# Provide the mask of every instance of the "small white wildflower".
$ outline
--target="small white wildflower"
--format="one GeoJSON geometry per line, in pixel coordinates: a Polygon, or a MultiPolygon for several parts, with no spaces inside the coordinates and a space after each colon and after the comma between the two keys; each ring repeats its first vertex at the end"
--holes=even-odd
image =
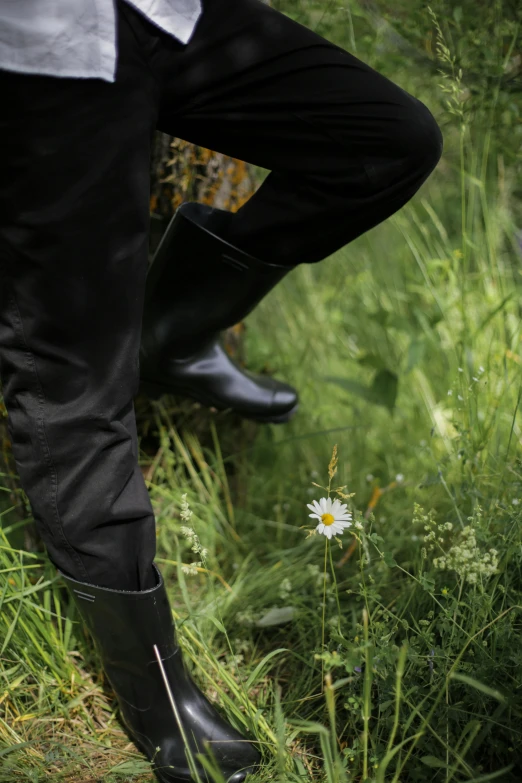
{"type": "Polygon", "coordinates": [[[458,371],[462,373],[463,372],[463,368],[459,367],[458,370],[458,371]]]}
{"type": "Polygon", "coordinates": [[[254,625],[255,619],[253,609],[251,606],[248,606],[245,611],[239,612],[237,613],[236,618],[239,623],[245,625],[254,625]]]}
{"type": "Polygon", "coordinates": [[[182,572],[186,575],[191,576],[197,575],[198,571],[197,568],[202,566],[200,562],[198,562],[198,563],[186,565],[182,565],[181,568],[182,572]]]}
{"type": "Polygon", "coordinates": [[[461,401],[463,401],[463,397],[459,394],[458,396],[458,400],[461,401]]]}
{"type": "Polygon", "coordinates": [[[482,367],[484,366],[479,366],[479,373],[482,374],[485,372],[484,368],[482,367]]]}
{"type": "Polygon", "coordinates": [[[511,504],[516,506],[520,504],[520,500],[517,498],[513,498],[511,502],[513,503],[511,504]]]}
{"type": "Polygon", "coordinates": [[[347,511],[347,505],[342,503],[337,499],[333,500],[329,498],[322,497],[319,502],[314,500],[312,504],[306,504],[312,513],[308,515],[312,518],[318,519],[319,523],[316,528],[317,532],[324,535],[330,540],[332,536],[342,534],[344,529],[351,526],[352,514],[347,511]]]}
{"type": "Polygon", "coordinates": [[[188,523],[192,515],[192,512],[189,505],[187,498],[187,493],[183,493],[181,500],[181,508],[180,515],[181,519],[188,523]]]}
{"type": "Polygon", "coordinates": [[[323,585],[323,576],[327,576],[326,577],[328,582],[330,575],[327,573],[324,575],[317,564],[308,564],[307,569],[309,573],[311,578],[314,582],[317,589],[323,585]]]}
{"type": "Polygon", "coordinates": [[[359,520],[354,523],[354,527],[359,530],[363,530],[364,528],[363,524],[362,524],[359,520]]]}
{"type": "Polygon", "coordinates": [[[448,390],[447,394],[448,396],[452,396],[453,395],[453,391],[451,389],[449,390],[448,390]]]}
{"type": "MultiPolygon", "coordinates": [[[[482,553],[477,543],[475,532],[472,526],[468,525],[461,531],[460,538],[443,557],[435,558],[433,562],[434,567],[441,570],[452,570],[456,572],[470,584],[477,584],[479,578],[486,579],[498,571],[498,551],[492,548],[487,552],[482,553]]],[[[478,506],[474,513],[476,517],[470,517],[470,520],[480,518],[481,510],[478,506]]]]}
{"type": "Polygon", "coordinates": [[[475,376],[472,377],[473,381],[478,382],[479,380],[479,378],[475,376]]]}
{"type": "Polygon", "coordinates": [[[400,473],[396,475],[395,480],[398,483],[402,483],[404,480],[404,475],[401,473],[400,473]]]}
{"type": "Polygon", "coordinates": [[[373,481],[374,477],[374,475],[370,473],[366,475],[366,481],[369,482],[373,481]]]}
{"type": "Polygon", "coordinates": [[[279,594],[281,599],[285,600],[291,595],[292,591],[292,585],[290,579],[284,578],[280,584],[279,589],[279,594]]]}

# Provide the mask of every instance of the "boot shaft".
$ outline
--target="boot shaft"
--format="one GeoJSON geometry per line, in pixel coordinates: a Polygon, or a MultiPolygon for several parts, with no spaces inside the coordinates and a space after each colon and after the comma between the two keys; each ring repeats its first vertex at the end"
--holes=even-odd
{"type": "Polygon", "coordinates": [[[138,710],[149,709],[156,696],[164,690],[155,650],[159,652],[161,659],[172,660],[173,656],[179,656],[177,679],[185,677],[169,605],[162,577],[158,569],[154,566],[157,583],[154,588],[140,592],[118,591],[82,583],[62,575],[74,599],[76,606],[94,641],[105,672],[115,692],[123,696],[124,702],[138,710]]]}
{"type": "Polygon", "coordinates": [[[159,570],[154,566],[157,583],[154,588],[140,592],[118,591],[82,583],[62,575],[94,640],[106,673],[117,697],[124,722],[137,745],[154,763],[156,774],[163,783],[189,783],[193,778],[190,757],[186,754],[189,747],[193,758],[199,753],[209,753],[214,757],[227,780],[240,783],[259,759],[259,754],[244,738],[223,719],[196,685],[184,667],[181,650],[176,643],[174,627],[165,587],[159,570]]]}
{"type": "Polygon", "coordinates": [[[180,206],[173,217],[158,248],[147,277],[142,337],[142,349],[147,357],[159,349],[182,358],[200,350],[219,333],[245,318],[274,286],[287,275],[291,268],[265,263],[228,243],[218,232],[226,236],[226,228],[233,213],[188,201],[180,206]]]}

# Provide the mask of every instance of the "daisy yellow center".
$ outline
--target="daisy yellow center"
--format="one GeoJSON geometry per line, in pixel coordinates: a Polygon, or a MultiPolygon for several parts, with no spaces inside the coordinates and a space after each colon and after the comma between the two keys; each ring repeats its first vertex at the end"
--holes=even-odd
{"type": "Polygon", "coordinates": [[[329,526],[333,524],[335,520],[333,515],[329,514],[330,513],[326,513],[322,515],[321,519],[324,525],[329,526]]]}

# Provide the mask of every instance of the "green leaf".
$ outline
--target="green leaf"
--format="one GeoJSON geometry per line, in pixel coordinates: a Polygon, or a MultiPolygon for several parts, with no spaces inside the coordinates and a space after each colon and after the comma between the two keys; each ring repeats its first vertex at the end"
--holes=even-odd
{"type": "Polygon", "coordinates": [[[427,766],[431,768],[438,768],[445,769],[447,765],[446,766],[446,762],[445,762],[431,755],[420,757],[420,761],[427,766]]]}
{"type": "Polygon", "coordinates": [[[27,741],[25,742],[17,743],[9,746],[0,751],[0,757],[5,756],[16,750],[19,750],[26,747],[33,745],[35,741],[27,741]]]}
{"type": "Polygon", "coordinates": [[[398,376],[394,373],[386,369],[377,372],[373,380],[371,388],[372,396],[375,403],[380,404],[388,408],[390,412],[394,409],[396,401],[398,389],[398,376]]]}
{"type": "Polygon", "coordinates": [[[207,617],[216,627],[220,632],[226,634],[226,630],[221,621],[213,615],[209,614],[207,617]]]}
{"type": "Polygon", "coordinates": [[[389,552],[384,552],[384,554],[383,558],[386,565],[391,568],[395,567],[398,565],[396,561],[389,552]]]}
{"type": "Polygon", "coordinates": [[[324,378],[328,382],[334,383],[343,389],[364,399],[369,400],[370,388],[359,382],[351,379],[340,378],[332,376],[328,376],[324,378]]]}
{"type": "Polygon", "coordinates": [[[435,588],[435,583],[434,578],[428,577],[423,574],[419,578],[420,583],[424,590],[428,592],[433,592],[435,588]]]}
{"type": "Polygon", "coordinates": [[[463,782],[464,783],[487,783],[487,782],[500,779],[503,780],[505,775],[513,769],[514,765],[512,764],[508,766],[501,769],[488,774],[483,775],[479,775],[479,777],[474,777],[463,782]]]}
{"type": "Polygon", "coordinates": [[[450,679],[462,682],[491,697],[501,702],[505,702],[506,700],[505,696],[497,690],[489,687],[482,683],[466,675],[457,673],[450,674],[450,679]]]}
{"type": "Polygon", "coordinates": [[[280,653],[287,652],[289,648],[277,648],[266,655],[256,667],[254,671],[250,675],[245,685],[246,690],[250,689],[256,682],[260,676],[264,668],[270,661],[273,657],[280,654],[280,653]]]}
{"type": "Polygon", "coordinates": [[[147,762],[142,759],[137,759],[135,760],[129,760],[118,764],[110,769],[109,772],[118,775],[123,775],[127,776],[130,774],[146,774],[151,772],[151,767],[150,762],[147,762]]]}
{"type": "Polygon", "coordinates": [[[334,383],[347,391],[375,404],[381,405],[387,408],[390,412],[394,410],[398,389],[398,376],[390,370],[383,369],[376,372],[370,387],[364,385],[357,381],[329,376],[325,378],[326,381],[334,383]]]}
{"type": "Polygon", "coordinates": [[[259,627],[268,627],[281,625],[291,621],[294,618],[295,610],[293,606],[288,606],[286,607],[274,607],[268,610],[255,624],[259,627]]]}
{"type": "Polygon", "coordinates": [[[373,354],[368,353],[364,354],[357,359],[358,363],[364,366],[371,367],[377,370],[383,369],[387,366],[385,362],[379,355],[373,354]]]}

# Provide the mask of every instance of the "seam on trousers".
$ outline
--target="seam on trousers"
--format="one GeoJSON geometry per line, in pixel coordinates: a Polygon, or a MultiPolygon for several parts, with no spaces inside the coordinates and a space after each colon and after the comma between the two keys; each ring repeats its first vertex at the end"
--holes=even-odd
{"type": "Polygon", "coordinates": [[[34,357],[27,343],[23,327],[23,323],[17,302],[14,287],[11,282],[11,299],[15,325],[15,333],[19,340],[28,360],[28,366],[34,378],[38,397],[39,414],[37,418],[37,430],[42,449],[46,458],[47,465],[51,478],[52,504],[59,534],[67,550],[80,569],[85,580],[89,576],[79,555],[69,542],[64,532],[58,509],[57,498],[57,491],[58,485],[57,472],[53,462],[45,430],[44,415],[44,407],[45,399],[42,386],[39,378],[34,357]]]}

